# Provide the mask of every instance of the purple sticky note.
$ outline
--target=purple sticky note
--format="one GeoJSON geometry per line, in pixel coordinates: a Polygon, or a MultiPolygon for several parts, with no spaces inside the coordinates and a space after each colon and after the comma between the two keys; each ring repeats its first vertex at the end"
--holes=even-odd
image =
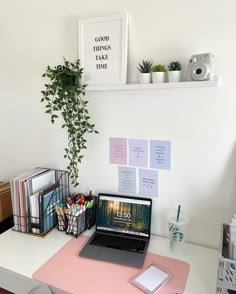
{"type": "Polygon", "coordinates": [[[158,197],[158,172],[157,170],[141,169],[139,171],[139,194],[144,196],[153,197],[158,197]]]}
{"type": "Polygon", "coordinates": [[[133,139],[129,139],[129,165],[132,166],[143,167],[147,167],[148,161],[148,144],[147,140],[133,139]]]}
{"type": "Polygon", "coordinates": [[[171,163],[171,143],[170,141],[152,140],[150,142],[150,166],[151,168],[162,169],[170,169],[171,163]]]}
{"type": "Polygon", "coordinates": [[[109,138],[110,152],[110,163],[116,164],[127,165],[127,139],[125,138],[109,138]]]}

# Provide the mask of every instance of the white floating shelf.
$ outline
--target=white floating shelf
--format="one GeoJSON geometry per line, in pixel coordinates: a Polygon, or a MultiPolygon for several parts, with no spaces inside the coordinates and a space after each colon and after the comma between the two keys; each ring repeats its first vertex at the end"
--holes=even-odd
{"type": "Polygon", "coordinates": [[[216,76],[210,81],[188,81],[184,82],[166,83],[162,83],[152,84],[154,83],[146,84],[132,84],[104,85],[97,85],[89,86],[85,89],[88,91],[107,91],[128,90],[142,90],[163,89],[168,89],[185,88],[189,88],[210,87],[217,87],[220,83],[220,77],[216,76]]]}

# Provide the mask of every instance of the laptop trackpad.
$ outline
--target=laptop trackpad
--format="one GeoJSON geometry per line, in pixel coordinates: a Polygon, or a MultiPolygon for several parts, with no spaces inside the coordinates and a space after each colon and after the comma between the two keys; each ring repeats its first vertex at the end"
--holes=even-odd
{"type": "Polygon", "coordinates": [[[137,254],[130,252],[119,250],[114,249],[110,248],[101,248],[101,250],[99,254],[98,253],[98,258],[102,260],[112,262],[121,264],[132,265],[136,263],[138,258],[137,259],[137,254]]]}
{"type": "Polygon", "coordinates": [[[88,245],[89,246],[84,246],[84,247],[79,254],[79,256],[84,257],[92,258],[92,259],[96,258],[95,259],[99,256],[101,251],[102,251],[103,248],[102,248],[98,246],[94,246],[88,245]]]}

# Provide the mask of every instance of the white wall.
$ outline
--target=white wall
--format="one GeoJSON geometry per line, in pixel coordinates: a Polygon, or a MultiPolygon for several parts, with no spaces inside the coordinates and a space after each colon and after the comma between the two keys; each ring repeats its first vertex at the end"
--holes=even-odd
{"type": "Polygon", "coordinates": [[[85,159],[80,168],[80,192],[87,192],[90,187],[95,192],[104,191],[117,192],[117,167],[108,163],[108,140],[110,136],[119,137],[172,140],[172,170],[159,172],[159,198],[154,200],[154,207],[152,231],[163,236],[167,234],[165,217],[168,209],[181,203],[184,211],[191,219],[188,241],[212,247],[218,247],[220,234],[220,222],[229,221],[236,208],[236,188],[235,179],[236,175],[235,132],[236,119],[235,110],[236,106],[235,61],[236,44],[235,33],[236,21],[235,14],[236,4],[235,0],[221,1],[217,0],[195,1],[191,0],[175,1],[148,0],[144,2],[132,0],[69,1],[49,0],[34,1],[28,0],[0,0],[0,123],[1,127],[0,146],[0,179],[6,180],[27,169],[37,166],[48,166],[58,168],[65,168],[67,162],[63,159],[64,149],[67,142],[66,135],[60,128],[60,124],[50,125],[49,117],[44,112],[44,106],[39,103],[41,90],[45,81],[40,77],[48,64],[53,65],[61,63],[63,55],[70,60],[77,59],[77,19],[102,16],[126,12],[130,15],[129,30],[128,81],[135,81],[137,73],[137,62],[143,59],[152,59],[156,62],[166,64],[170,61],[179,59],[186,66],[190,56],[195,53],[213,52],[216,57],[216,72],[222,77],[222,86],[217,88],[157,90],[153,91],[107,92],[88,93],[90,112],[100,134],[88,137],[88,148],[85,159]]]}

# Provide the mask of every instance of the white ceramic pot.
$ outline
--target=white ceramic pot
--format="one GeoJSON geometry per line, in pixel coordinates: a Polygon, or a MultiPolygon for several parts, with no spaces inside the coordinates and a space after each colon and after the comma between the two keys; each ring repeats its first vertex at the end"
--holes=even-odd
{"type": "Polygon", "coordinates": [[[139,73],[139,83],[144,84],[152,83],[151,82],[151,73],[139,73]]]}
{"type": "Polygon", "coordinates": [[[163,83],[165,78],[165,72],[152,72],[152,82],[155,83],[163,83]]]}
{"type": "Polygon", "coordinates": [[[181,71],[169,71],[168,74],[168,78],[169,82],[180,82],[181,80],[181,71]]]}

